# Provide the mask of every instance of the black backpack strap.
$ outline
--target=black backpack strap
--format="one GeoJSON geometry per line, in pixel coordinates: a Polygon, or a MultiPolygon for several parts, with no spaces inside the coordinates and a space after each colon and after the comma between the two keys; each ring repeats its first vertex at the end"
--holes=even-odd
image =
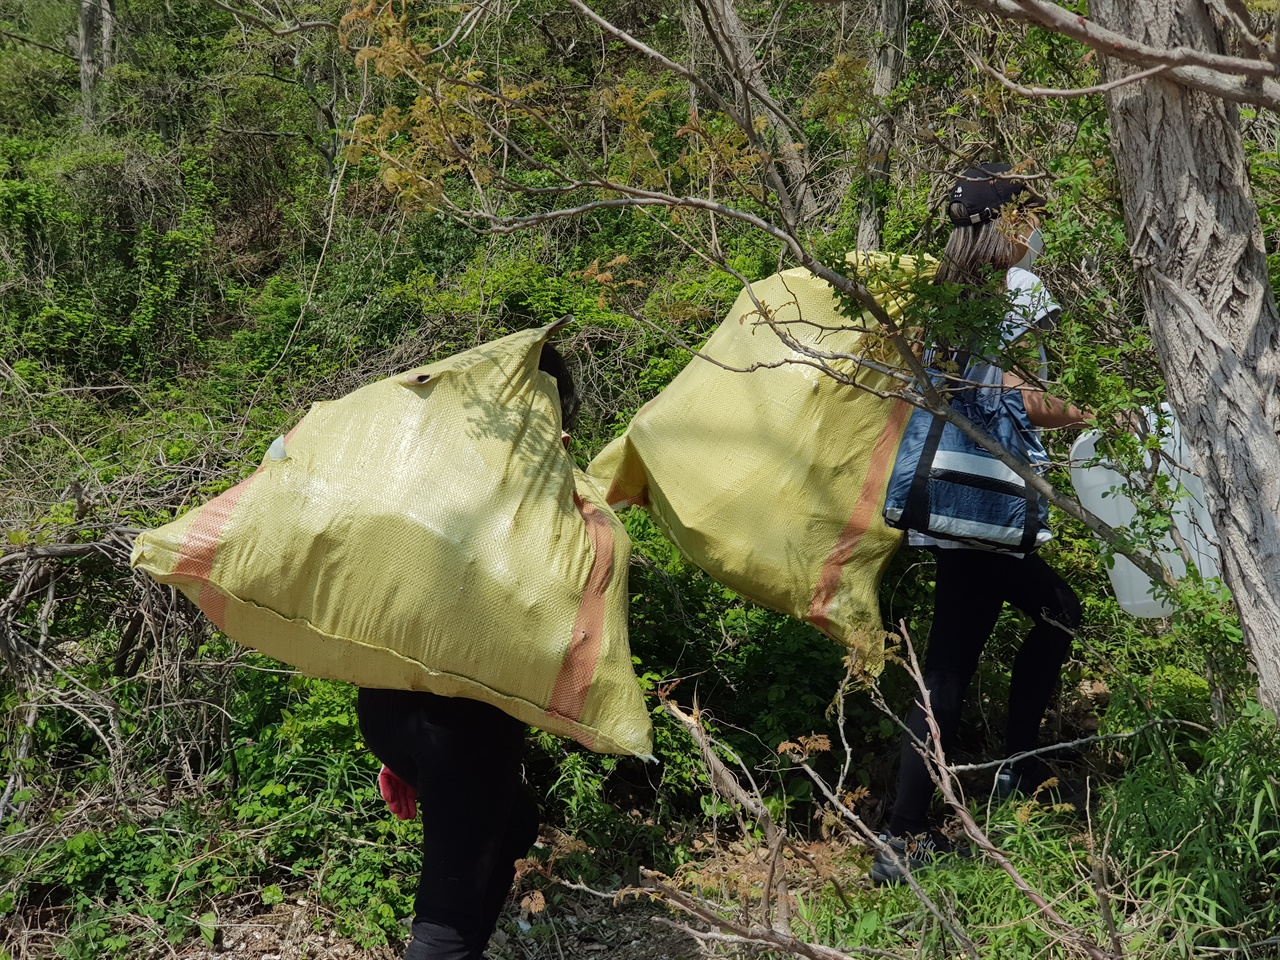
{"type": "Polygon", "coordinates": [[[929,528],[930,512],[930,503],[928,485],[934,461],[946,423],[944,419],[934,415],[928,411],[922,411],[930,414],[932,422],[923,444],[901,520],[900,524],[902,528],[927,533],[929,528]]]}
{"type": "Polygon", "coordinates": [[[1039,508],[1041,496],[1028,482],[1025,486],[1026,500],[1023,535],[1018,548],[1019,552],[1026,554],[1034,552],[1040,527],[1039,516],[1039,508]]]}

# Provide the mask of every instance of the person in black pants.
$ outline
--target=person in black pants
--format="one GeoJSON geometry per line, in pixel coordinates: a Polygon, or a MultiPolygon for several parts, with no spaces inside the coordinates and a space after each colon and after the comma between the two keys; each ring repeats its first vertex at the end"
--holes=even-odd
{"type": "Polygon", "coordinates": [[[361,688],[358,694],[357,715],[366,745],[400,782],[416,791],[423,827],[423,864],[415,897],[412,938],[404,960],[477,960],[482,956],[512,885],[515,861],[524,856],[538,837],[538,806],[521,776],[525,726],[496,707],[474,700],[439,696],[424,692],[361,688]]]}
{"type": "MultiPolygon", "coordinates": [[[[949,750],[960,721],[965,694],[978,665],[979,657],[1006,601],[1030,616],[1034,624],[1012,664],[1006,735],[1007,755],[1012,756],[1037,748],[1040,724],[1052,697],[1082,612],[1076,593],[1037,555],[1022,557],[982,550],[940,549],[936,551],[937,564],[933,628],[930,633],[923,677],[945,752],[949,750]]],[[[897,798],[889,824],[889,832],[897,838],[925,832],[934,785],[911,737],[903,737],[897,798]]],[[[1051,775],[1041,760],[1027,756],[1001,771],[1012,789],[1034,789],[1051,775]]],[[[923,707],[917,704],[906,723],[914,737],[926,742],[929,731],[923,707]]]]}
{"type": "MultiPolygon", "coordinates": [[[[1067,583],[1036,554],[1001,553],[911,532],[911,545],[932,549],[936,557],[935,609],[922,676],[945,752],[953,746],[967,690],[985,644],[1006,601],[1029,615],[1034,624],[1012,664],[1006,747],[1010,758],[1037,748],[1040,725],[1055,690],[1081,616],[1080,601],[1067,583]]],[[[1008,307],[1000,332],[1005,345],[1024,345],[1029,332],[1051,329],[1060,311],[1037,276],[1028,269],[1042,245],[1036,208],[1043,204],[1007,164],[988,164],[964,171],[953,190],[948,212],[953,228],[933,283],[958,285],[963,299],[1000,296],[1008,307]]],[[[929,742],[929,728],[923,707],[918,702],[906,723],[895,804],[869,872],[875,884],[900,882],[908,869],[929,863],[946,842],[928,831],[928,811],[936,787],[915,745],[929,742]]],[[[1083,428],[1089,421],[1085,412],[1044,392],[1048,364],[1040,346],[1039,384],[1031,385],[1018,374],[1001,368],[999,356],[968,359],[962,378],[983,402],[996,406],[1002,392],[1019,390],[1030,422],[1037,427],[1083,428]]],[[[1001,768],[995,787],[1001,796],[1033,792],[1052,776],[1047,766],[1036,757],[1023,757],[1001,768]]]]}
{"type": "MultiPolygon", "coordinates": [[[[522,780],[522,763],[526,726],[493,705],[479,701],[415,691],[360,688],[356,707],[361,733],[369,750],[384,764],[378,787],[394,815],[410,820],[420,805],[423,828],[423,864],[415,897],[412,936],[404,960],[481,960],[513,883],[515,860],[524,857],[536,840],[539,825],[537,801],[522,780]]],[[[579,405],[574,385],[563,359],[550,344],[544,345],[538,367],[556,379],[564,429],[571,429],[579,405]]]]}

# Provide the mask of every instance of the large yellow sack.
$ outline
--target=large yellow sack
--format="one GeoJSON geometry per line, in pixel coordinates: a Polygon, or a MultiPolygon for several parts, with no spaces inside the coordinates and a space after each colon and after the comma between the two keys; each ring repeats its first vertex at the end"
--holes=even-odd
{"type": "Polygon", "coordinates": [[[523,332],[362,388],[339,400],[315,405],[291,433],[275,442],[254,475],[173,523],[138,536],[131,561],[161,582],[177,585],[227,636],[314,675],[372,687],[422,690],[484,701],[531,725],[577,739],[592,750],[648,756],[652,751],[651,723],[632,667],[627,630],[629,537],[588,477],[576,473],[561,440],[560,410],[555,380],[537,368],[549,328],[523,332]]]}
{"type": "MultiPolygon", "coordinates": [[[[901,534],[881,521],[885,489],[911,407],[838,382],[806,364],[786,363],[745,373],[730,371],[696,356],[663,392],[640,410],[624,434],[607,447],[589,467],[613,507],[643,505],[674,544],[705,572],[747,598],[807,622],[858,652],[867,668],[877,670],[884,654],[877,593],[884,567],[900,543],[901,534]]],[[[804,270],[794,269],[764,279],[743,292],[701,353],[735,369],[805,359],[769,328],[756,301],[799,342],[854,357],[869,355],[893,365],[898,362],[875,332],[880,327],[872,318],[840,316],[833,288],[804,270]]],[[[911,301],[911,284],[921,282],[937,267],[933,260],[875,254],[850,254],[850,263],[891,315],[898,318],[911,301]]],[[[896,391],[895,381],[848,360],[832,364],[874,390],[896,391]]]]}

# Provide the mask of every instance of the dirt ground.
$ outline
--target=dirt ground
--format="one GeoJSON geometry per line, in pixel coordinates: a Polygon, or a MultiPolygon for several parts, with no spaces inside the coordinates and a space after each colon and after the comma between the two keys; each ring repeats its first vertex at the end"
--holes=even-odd
{"type": "MultiPolygon", "coordinates": [[[[608,957],[612,960],[682,960],[699,956],[698,948],[689,937],[653,919],[666,914],[661,908],[632,900],[618,905],[570,890],[560,899],[543,907],[539,915],[524,917],[514,904],[505,913],[487,951],[488,960],[569,960],[576,958],[608,957]]],[[[398,960],[401,951],[386,947],[363,949],[333,933],[331,925],[315,923],[321,917],[315,909],[297,902],[277,905],[270,913],[219,920],[217,944],[211,949],[202,941],[176,949],[172,957],[188,960],[398,960]]]]}
{"type": "MultiPolygon", "coordinates": [[[[670,915],[663,907],[631,899],[616,905],[609,900],[566,889],[554,893],[551,902],[508,906],[486,953],[489,960],[587,960],[608,957],[610,960],[691,960],[702,955],[692,938],[655,920],[670,915]],[[535,915],[527,907],[536,904],[540,908],[535,915]]],[[[376,946],[367,949],[335,933],[336,919],[326,910],[304,899],[291,899],[269,908],[233,900],[215,904],[212,911],[218,917],[212,947],[198,933],[184,944],[170,945],[160,941],[139,956],[139,960],[400,960],[402,947],[376,946]]],[[[64,935],[29,918],[0,931],[0,957],[8,950],[14,960],[43,960],[57,956],[64,935]]]]}

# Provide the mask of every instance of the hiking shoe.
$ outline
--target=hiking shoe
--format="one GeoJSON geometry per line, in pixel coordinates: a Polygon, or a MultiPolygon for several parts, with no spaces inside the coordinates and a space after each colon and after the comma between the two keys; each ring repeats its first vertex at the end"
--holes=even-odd
{"type": "Polygon", "coordinates": [[[875,886],[898,884],[904,881],[908,870],[913,871],[931,866],[938,856],[955,852],[954,846],[943,837],[926,833],[901,837],[881,833],[877,838],[889,848],[876,847],[869,875],[875,886]]]}
{"type": "Polygon", "coordinates": [[[1083,808],[1087,802],[1087,792],[1082,785],[1061,781],[1047,765],[1041,764],[1029,771],[1019,771],[1006,767],[1001,769],[995,778],[994,795],[1001,802],[1017,799],[1032,799],[1044,804],[1067,804],[1077,808],[1083,808]]]}

